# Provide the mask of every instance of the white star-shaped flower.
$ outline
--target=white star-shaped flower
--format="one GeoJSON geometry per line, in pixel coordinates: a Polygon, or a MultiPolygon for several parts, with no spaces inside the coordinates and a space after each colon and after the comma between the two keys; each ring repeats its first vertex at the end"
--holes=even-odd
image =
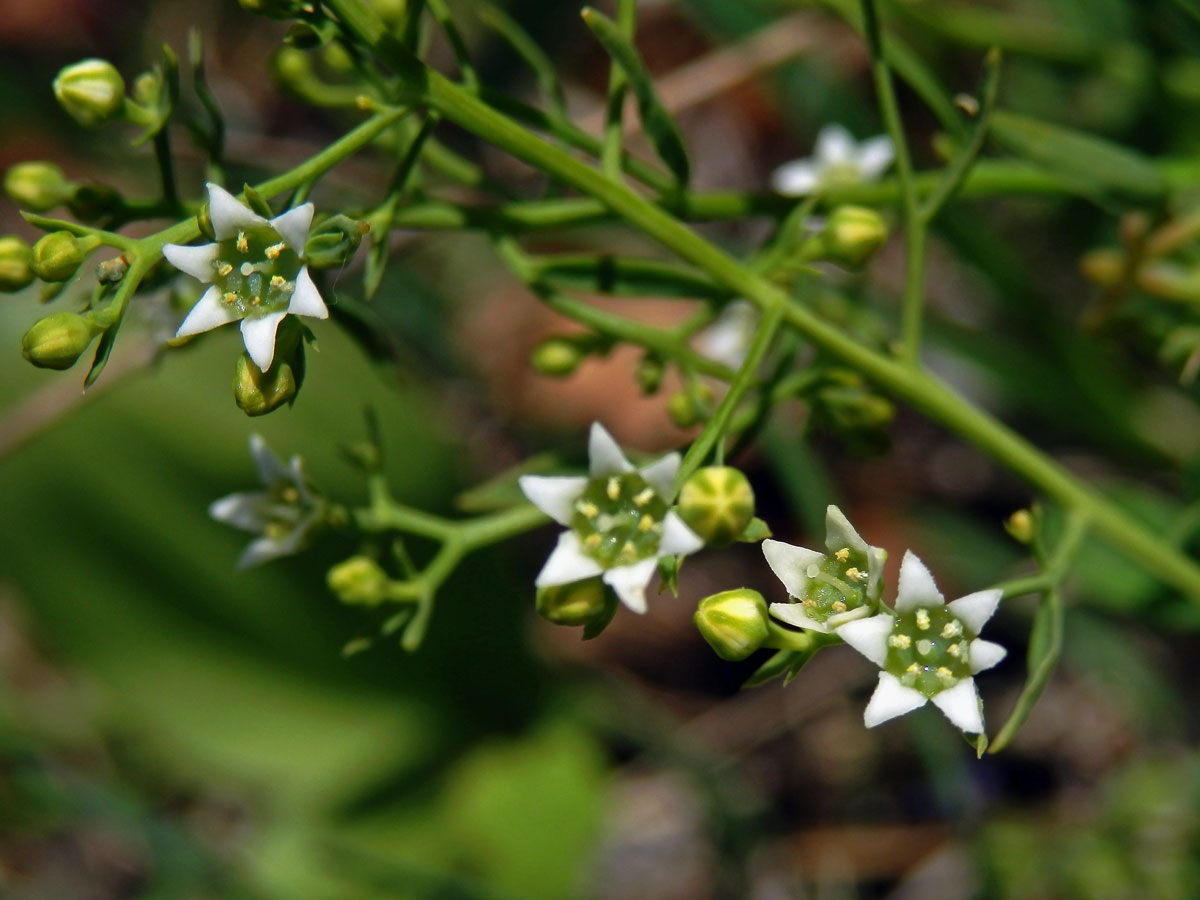
{"type": "Polygon", "coordinates": [[[866,708],[863,721],[870,728],[921,707],[931,700],[957,728],[968,734],[983,734],[984,726],[981,705],[973,675],[997,665],[1007,655],[1004,647],[977,637],[997,608],[1003,592],[999,589],[983,590],[946,603],[926,566],[910,550],[902,561],[894,614],[885,613],[845,624],[836,631],[844,641],[881,667],[878,684],[866,708]]]}
{"type": "Polygon", "coordinates": [[[739,369],[746,357],[757,328],[760,317],[757,308],[743,298],[727,303],[715,320],[696,336],[695,347],[699,353],[734,370],[739,369]]]}
{"type": "Polygon", "coordinates": [[[589,437],[589,476],[524,476],[519,479],[520,488],[532,503],[568,530],[564,532],[534,582],[539,588],[570,583],[597,576],[613,588],[620,600],[635,613],[646,612],[645,590],[661,557],[692,553],[703,546],[703,542],[667,504],[682,459],[675,452],[637,470],[626,458],[617,443],[599,423],[593,423],[589,437]]]}
{"type": "Polygon", "coordinates": [[[818,132],[813,157],[791,161],[779,167],[771,176],[772,187],[779,193],[789,196],[805,196],[829,187],[859,184],[875,180],[890,166],[894,158],[894,149],[891,139],[886,135],[881,135],[859,142],[840,124],[829,124],[818,132]]]}
{"type": "Polygon", "coordinates": [[[767,562],[795,602],[773,603],[768,607],[772,616],[790,625],[828,634],[846,623],[869,615],[879,598],[886,552],[865,542],[837,506],[829,505],[826,517],[826,552],[820,552],[770,539],[764,540],[762,546],[767,562]]]}
{"type": "Polygon", "coordinates": [[[238,568],[245,568],[295,553],[302,549],[320,519],[321,505],[306,485],[301,458],[294,455],[286,466],[268,447],[261,436],[254,434],[250,436],[250,451],[266,491],[234,493],[213,502],[209,508],[210,516],[220,522],[261,535],[248,545],[238,562],[238,568]]]}
{"type": "Polygon", "coordinates": [[[178,269],[210,285],[177,330],[176,338],[194,335],[240,319],[245,349],[257,367],[265,372],[273,362],[276,330],[287,313],[325,319],[329,314],[302,258],[314,210],[312,203],[305,203],[268,220],[252,211],[219,185],[207,184],[209,215],[216,242],[200,246],[168,244],[163,247],[163,256],[178,269]]]}

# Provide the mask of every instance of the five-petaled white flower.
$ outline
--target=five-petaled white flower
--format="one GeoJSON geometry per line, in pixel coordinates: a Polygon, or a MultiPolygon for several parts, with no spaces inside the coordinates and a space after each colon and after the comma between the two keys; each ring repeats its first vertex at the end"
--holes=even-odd
{"type": "Polygon", "coordinates": [[[997,665],[1006,655],[1006,649],[998,644],[978,638],[979,632],[996,611],[1003,592],[998,589],[983,590],[946,603],[926,566],[910,550],[902,561],[894,613],[884,613],[845,624],[836,631],[844,641],[881,667],[878,684],[866,708],[863,720],[868,728],[918,708],[931,700],[956,727],[969,734],[982,734],[984,727],[981,705],[973,675],[997,665]]]}
{"type": "Polygon", "coordinates": [[[844,624],[869,615],[878,603],[886,552],[865,542],[837,506],[831,505],[827,507],[825,553],[769,539],[762,543],[764,555],[770,567],[796,602],[772,603],[768,609],[774,617],[790,625],[824,633],[834,632],[844,624]]]}
{"type": "Polygon", "coordinates": [[[210,285],[177,330],[176,338],[194,335],[240,319],[245,348],[255,365],[266,372],[274,357],[276,330],[287,313],[325,319],[330,315],[302,259],[314,209],[311,203],[302,204],[267,221],[218,185],[207,184],[209,215],[216,242],[199,246],[168,244],[163,247],[163,256],[178,269],[210,285]]]}
{"type": "Polygon", "coordinates": [[[218,521],[260,535],[248,545],[239,560],[238,567],[245,568],[298,552],[303,547],[320,520],[321,504],[313,495],[305,481],[301,458],[294,455],[286,466],[268,447],[261,436],[252,433],[249,440],[251,454],[266,490],[231,494],[211,503],[208,514],[218,521]]]}
{"type": "Polygon", "coordinates": [[[894,158],[894,149],[891,139],[886,135],[880,135],[858,143],[844,127],[838,124],[830,124],[821,129],[817,136],[813,157],[786,162],[771,175],[771,184],[777,192],[790,196],[804,196],[828,187],[852,185],[875,180],[890,166],[894,158]]]}
{"type": "Polygon", "coordinates": [[[566,528],[535,581],[538,588],[571,583],[596,576],[612,587],[621,601],[634,612],[646,612],[645,590],[661,557],[691,553],[703,547],[703,542],[667,504],[681,460],[675,452],[637,470],[626,458],[617,443],[599,423],[593,423],[589,437],[589,476],[524,476],[518,480],[522,491],[533,504],[566,528]]]}

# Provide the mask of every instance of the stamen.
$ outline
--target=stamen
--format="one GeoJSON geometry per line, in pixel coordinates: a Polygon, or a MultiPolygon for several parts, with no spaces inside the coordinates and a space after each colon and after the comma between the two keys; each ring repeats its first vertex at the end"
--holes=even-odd
{"type": "Polygon", "coordinates": [[[576,509],[585,517],[591,519],[598,515],[600,509],[593,503],[582,499],[576,503],[576,509]]]}
{"type": "Polygon", "coordinates": [[[836,550],[835,556],[838,561],[843,562],[847,562],[849,555],[849,548],[844,547],[837,551],[836,550]]]}
{"type": "Polygon", "coordinates": [[[905,650],[910,647],[912,642],[910,637],[905,634],[893,634],[888,639],[889,645],[897,649],[905,650]]]}
{"type": "Polygon", "coordinates": [[[283,242],[281,242],[267,247],[265,253],[268,259],[273,260],[277,259],[287,245],[283,242]]]}
{"type": "Polygon", "coordinates": [[[956,682],[957,680],[949,668],[943,666],[938,668],[936,671],[937,676],[942,682],[948,686],[956,682]]]}
{"type": "Polygon", "coordinates": [[[270,282],[272,289],[281,290],[287,284],[286,279],[279,275],[273,275],[270,282]]]}
{"type": "Polygon", "coordinates": [[[238,298],[238,294],[235,292],[227,292],[223,294],[224,301],[228,304],[234,304],[238,298]]]}
{"type": "Polygon", "coordinates": [[[951,656],[957,658],[960,656],[962,644],[952,644],[947,647],[946,652],[951,656]]]}
{"type": "Polygon", "coordinates": [[[817,604],[813,598],[807,598],[807,597],[802,600],[802,605],[808,608],[815,608],[817,604]]]}
{"type": "Polygon", "coordinates": [[[647,487],[637,494],[634,498],[634,504],[640,508],[644,506],[650,502],[655,496],[655,492],[652,487],[647,487]]]}
{"type": "Polygon", "coordinates": [[[236,241],[236,247],[239,252],[243,253],[247,253],[249,249],[248,240],[244,231],[239,231],[236,241]]]}
{"type": "Polygon", "coordinates": [[[941,633],[943,638],[955,638],[962,634],[963,628],[959,621],[953,620],[945,625],[941,633]]]}
{"type": "Polygon", "coordinates": [[[219,276],[226,277],[234,270],[231,263],[221,261],[223,262],[218,262],[217,269],[219,276]]]}
{"type": "Polygon", "coordinates": [[[621,487],[619,478],[615,477],[608,478],[608,481],[606,487],[606,494],[610,500],[615,501],[620,497],[621,487]]]}
{"type": "Polygon", "coordinates": [[[637,549],[632,541],[626,541],[622,548],[621,553],[622,557],[630,559],[635,559],[637,556],[637,549]]]}
{"type": "Polygon", "coordinates": [[[643,533],[648,532],[653,528],[655,521],[651,515],[647,514],[643,514],[639,522],[638,529],[643,533]]]}
{"type": "Polygon", "coordinates": [[[832,611],[836,613],[840,613],[845,612],[847,608],[845,602],[838,600],[832,603],[830,607],[832,611]]]}
{"type": "Polygon", "coordinates": [[[857,581],[861,580],[867,577],[865,573],[863,573],[855,567],[849,567],[845,573],[846,577],[852,580],[857,581]]]}
{"type": "Polygon", "coordinates": [[[591,533],[584,541],[584,545],[589,549],[595,550],[601,545],[603,538],[599,533],[591,533]]]}
{"type": "Polygon", "coordinates": [[[931,626],[929,612],[925,609],[918,609],[915,615],[917,627],[921,630],[928,630],[931,626]]]}

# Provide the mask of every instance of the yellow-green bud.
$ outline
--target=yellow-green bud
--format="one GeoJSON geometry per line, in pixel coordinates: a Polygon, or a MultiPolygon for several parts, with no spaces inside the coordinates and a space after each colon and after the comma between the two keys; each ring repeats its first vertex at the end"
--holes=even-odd
{"type": "Polygon", "coordinates": [[[830,215],[825,226],[817,237],[816,242],[819,246],[821,258],[852,268],[862,267],[883,245],[888,238],[888,228],[882,217],[872,208],[846,205],[835,208],[830,215]]]}
{"type": "Polygon", "coordinates": [[[125,85],[121,75],[111,63],[100,59],[87,59],[68,66],[60,70],[53,84],[54,93],[59,103],[68,114],[84,127],[96,127],[119,117],[123,109],[125,85]]]}
{"type": "Polygon", "coordinates": [[[277,349],[275,361],[267,372],[262,372],[245,352],[238,358],[235,369],[235,376],[233,385],[235,402],[245,414],[252,417],[264,415],[293,400],[297,391],[297,382],[291,365],[281,357],[277,349]]]}
{"type": "Polygon", "coordinates": [[[339,213],[319,223],[314,232],[307,240],[304,250],[304,257],[310,268],[321,269],[339,268],[348,264],[358,248],[363,238],[370,230],[370,223],[364,220],[355,219],[339,213]]]}
{"type": "Polygon", "coordinates": [[[86,349],[99,329],[92,322],[77,314],[66,312],[58,312],[39,320],[22,337],[22,355],[35,366],[60,370],[69,369],[86,349]]]}
{"type": "Polygon", "coordinates": [[[1026,509],[1019,509],[1010,515],[1005,524],[1005,528],[1014,539],[1023,544],[1029,544],[1034,540],[1036,528],[1034,518],[1030,511],[1026,509]]]}
{"type": "Polygon", "coordinates": [[[755,504],[753,491],[745,475],[736,468],[724,466],[709,466],[697,470],[682,486],[678,501],[678,510],[685,523],[710,546],[719,547],[731,543],[741,535],[754,517],[755,504]]]}
{"type": "Polygon", "coordinates": [[[686,429],[692,427],[700,421],[704,413],[703,405],[710,404],[713,398],[712,391],[705,384],[694,386],[693,391],[680,390],[668,397],[667,408],[668,416],[677,427],[686,429]]]}
{"type": "Polygon", "coordinates": [[[31,266],[33,253],[27,243],[17,236],[8,235],[0,238],[0,291],[13,292],[28,286],[32,282],[34,275],[31,266]]]}
{"type": "Polygon", "coordinates": [[[647,353],[640,359],[635,372],[635,379],[642,393],[647,396],[656,393],[660,388],[665,372],[665,364],[662,358],[656,355],[647,353]]]}
{"type": "Polygon", "coordinates": [[[597,577],[568,584],[539,588],[536,597],[536,609],[541,616],[556,624],[568,626],[583,626],[608,614],[611,600],[601,579],[597,577]]]}
{"type": "Polygon", "coordinates": [[[62,169],[50,162],[32,161],[17,164],[9,168],[4,177],[4,191],[11,200],[22,208],[36,212],[45,212],[65,202],[72,195],[76,186],[68,180],[62,169]]]}
{"type": "Polygon", "coordinates": [[[767,605],[762,595],[752,589],[741,588],[712,595],[701,600],[694,616],[694,622],[703,637],[721,658],[731,661],[738,661],[744,659],[760,648],[769,636],[769,622],[767,605]]]}
{"type": "Polygon", "coordinates": [[[46,282],[61,282],[70,279],[76,272],[87,255],[87,247],[79,238],[67,231],[58,231],[45,235],[37,241],[32,249],[32,257],[31,266],[35,275],[46,282]]]}
{"type": "Polygon", "coordinates": [[[343,603],[371,607],[379,605],[385,598],[390,582],[388,575],[374,559],[364,555],[356,555],[330,568],[327,574],[327,584],[343,603]]]}
{"type": "Polygon", "coordinates": [[[549,377],[564,378],[572,375],[587,355],[585,351],[573,340],[563,337],[551,337],[538,344],[531,353],[530,364],[534,371],[549,377]]]}

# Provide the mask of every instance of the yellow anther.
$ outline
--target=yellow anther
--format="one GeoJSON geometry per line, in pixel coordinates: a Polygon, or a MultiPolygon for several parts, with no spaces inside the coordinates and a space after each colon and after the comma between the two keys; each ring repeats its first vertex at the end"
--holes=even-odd
{"type": "Polygon", "coordinates": [[[917,609],[915,616],[917,627],[921,630],[928,630],[931,626],[930,617],[928,611],[924,609],[917,609]]]}
{"type": "Polygon", "coordinates": [[[270,282],[272,287],[277,290],[284,288],[287,283],[283,277],[279,275],[273,275],[270,282]]]}
{"type": "Polygon", "coordinates": [[[232,304],[236,302],[238,298],[237,292],[224,292],[223,297],[224,301],[229,304],[232,304]]]}
{"type": "Polygon", "coordinates": [[[284,488],[281,492],[281,497],[285,503],[296,503],[299,499],[299,493],[297,489],[289,486],[284,488]]]}
{"type": "Polygon", "coordinates": [[[225,262],[221,262],[217,268],[218,274],[223,277],[228,276],[233,270],[232,264],[225,262]]]}
{"type": "Polygon", "coordinates": [[[236,241],[236,247],[239,252],[243,253],[247,253],[249,249],[248,240],[244,231],[239,231],[236,241]]]}
{"type": "Polygon", "coordinates": [[[855,567],[849,567],[845,573],[846,577],[854,581],[862,580],[868,576],[855,567]]]}
{"type": "Polygon", "coordinates": [[[816,601],[812,598],[804,598],[801,604],[808,608],[816,608],[816,601]]]}
{"type": "Polygon", "coordinates": [[[621,556],[631,559],[637,557],[637,549],[631,541],[627,541],[623,546],[621,550],[621,556]]]}
{"type": "Polygon", "coordinates": [[[256,295],[251,298],[252,305],[260,305],[262,301],[262,296],[256,295]]]}
{"type": "Polygon", "coordinates": [[[593,550],[598,548],[602,542],[602,536],[598,533],[591,533],[584,541],[585,548],[586,547],[593,550]]]}
{"type": "Polygon", "coordinates": [[[577,511],[587,518],[593,518],[599,514],[599,509],[595,504],[585,500],[580,500],[576,505],[577,511]]]}
{"type": "Polygon", "coordinates": [[[957,658],[961,655],[962,644],[952,644],[947,647],[947,653],[953,657],[957,658]]]}
{"type": "Polygon", "coordinates": [[[954,655],[966,660],[969,650],[968,644],[965,642],[960,642],[960,643],[953,645],[949,649],[953,650],[957,649],[954,655]]]}
{"type": "Polygon", "coordinates": [[[655,497],[655,492],[652,487],[647,487],[637,494],[634,498],[634,503],[640,508],[648,504],[655,497]]]}
{"type": "Polygon", "coordinates": [[[639,522],[638,529],[643,533],[648,532],[653,528],[655,521],[651,515],[647,514],[643,514],[639,522]]]}
{"type": "Polygon", "coordinates": [[[269,246],[265,250],[265,254],[269,260],[273,260],[277,259],[287,245],[283,242],[282,242],[269,246]]]}
{"type": "Polygon", "coordinates": [[[616,477],[612,477],[608,479],[606,487],[606,494],[610,500],[615,501],[619,498],[621,489],[620,480],[616,477]]]}
{"type": "Polygon", "coordinates": [[[849,549],[844,547],[837,551],[836,550],[835,556],[838,561],[843,562],[847,562],[849,555],[849,549]]]}
{"type": "Polygon", "coordinates": [[[938,678],[945,682],[955,680],[953,674],[949,668],[943,666],[938,668],[936,671],[938,678]]]}
{"type": "Polygon", "coordinates": [[[835,613],[840,613],[845,612],[847,608],[845,602],[840,600],[832,602],[830,609],[835,613]]]}
{"type": "Polygon", "coordinates": [[[913,675],[919,674],[920,670],[920,666],[915,662],[907,666],[906,673],[913,675]]]}
{"type": "Polygon", "coordinates": [[[905,634],[894,634],[889,637],[888,641],[889,645],[897,649],[905,650],[909,648],[912,642],[910,637],[905,634]]]}

